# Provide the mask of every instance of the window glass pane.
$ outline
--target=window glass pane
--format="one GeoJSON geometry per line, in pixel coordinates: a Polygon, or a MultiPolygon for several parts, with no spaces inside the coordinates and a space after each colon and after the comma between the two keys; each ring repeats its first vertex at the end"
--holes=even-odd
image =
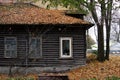
{"type": "Polygon", "coordinates": [[[5,51],[5,55],[6,57],[10,57],[10,51],[6,50],[8,51],[5,51]]]}
{"type": "Polygon", "coordinates": [[[63,50],[62,48],[63,51],[63,55],[70,55],[70,46],[69,48],[70,44],[69,40],[63,40],[62,45],[63,50]]]}
{"type": "Polygon", "coordinates": [[[11,44],[11,41],[7,39],[6,40],[6,44],[11,44]]]}
{"type": "Polygon", "coordinates": [[[16,47],[18,46],[15,45],[11,45],[11,50],[12,50],[16,51],[16,47]]]}
{"type": "Polygon", "coordinates": [[[30,43],[30,47],[29,45],[30,48],[29,49],[30,53],[29,51],[30,57],[40,57],[41,55],[40,56],[41,53],[40,44],[41,46],[40,42],[40,38],[31,38],[30,43]]]}
{"type": "Polygon", "coordinates": [[[33,57],[35,53],[35,50],[33,49],[31,50],[30,51],[30,56],[32,56],[33,57]]]}
{"type": "Polygon", "coordinates": [[[36,50],[36,56],[40,56],[40,47],[41,43],[40,45],[40,39],[37,39],[36,50]]]}
{"type": "Polygon", "coordinates": [[[17,47],[16,38],[14,37],[9,37],[5,38],[5,57],[11,57],[9,58],[16,57],[17,57],[17,47]]]}
{"type": "Polygon", "coordinates": [[[7,44],[5,44],[5,48],[6,50],[11,49],[11,45],[7,44]]]}
{"type": "Polygon", "coordinates": [[[13,58],[18,57],[16,55],[16,51],[15,50],[11,50],[11,57],[13,58]]]}
{"type": "Polygon", "coordinates": [[[33,47],[35,47],[36,43],[36,39],[31,39],[30,45],[33,47]]]}
{"type": "Polygon", "coordinates": [[[7,41],[14,41],[16,39],[13,37],[7,37],[7,39],[6,37],[7,41]]]}

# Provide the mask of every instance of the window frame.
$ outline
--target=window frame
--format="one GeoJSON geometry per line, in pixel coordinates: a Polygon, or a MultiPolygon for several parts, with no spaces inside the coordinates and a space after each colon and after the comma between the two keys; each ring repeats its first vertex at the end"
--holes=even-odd
{"type": "MultiPolygon", "coordinates": [[[[30,59],[31,58],[42,58],[42,37],[31,37],[29,39],[29,55],[30,53],[30,45],[31,39],[37,39],[38,38],[40,41],[40,54],[39,52],[40,56],[37,56],[33,55],[35,56],[28,55],[30,59]]],[[[37,53],[36,52],[36,54],[37,54],[37,53]]]]}
{"type": "Polygon", "coordinates": [[[4,57],[7,58],[17,58],[17,38],[15,37],[4,37],[4,57]],[[14,51],[10,49],[7,49],[5,45],[6,45],[7,38],[8,40],[10,38],[14,38],[16,46],[15,51],[15,57],[10,56],[12,55],[8,56],[6,55],[6,51],[14,51]]]}
{"type": "Polygon", "coordinates": [[[73,41],[72,37],[60,37],[60,58],[72,58],[73,56],[73,50],[72,45],[73,41]],[[69,40],[69,47],[70,51],[69,55],[64,55],[63,52],[63,47],[62,49],[63,44],[63,40],[69,40]]]}

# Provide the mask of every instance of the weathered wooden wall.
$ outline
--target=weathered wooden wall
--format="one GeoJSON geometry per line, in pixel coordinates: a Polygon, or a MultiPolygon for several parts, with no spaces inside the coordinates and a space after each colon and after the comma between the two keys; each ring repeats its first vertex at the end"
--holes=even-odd
{"type": "Polygon", "coordinates": [[[61,66],[70,66],[85,65],[86,61],[86,43],[85,28],[72,26],[61,26],[63,27],[57,26],[44,26],[45,34],[43,31],[42,40],[42,57],[37,59],[33,58],[34,59],[29,58],[25,59],[27,53],[28,55],[29,47],[28,49],[29,43],[29,36],[27,31],[27,27],[28,28],[40,27],[39,30],[43,30],[42,26],[21,26],[11,27],[11,30],[13,31],[9,31],[9,27],[11,26],[1,26],[0,29],[0,66],[7,66],[12,64],[20,66],[26,66],[24,65],[33,66],[38,66],[42,67],[42,66],[46,67],[61,66]],[[73,58],[63,59],[61,59],[59,55],[60,53],[60,43],[59,38],[61,37],[72,37],[73,39],[73,58]],[[8,37],[9,36],[16,37],[17,39],[17,58],[4,58],[4,37],[8,37]]]}

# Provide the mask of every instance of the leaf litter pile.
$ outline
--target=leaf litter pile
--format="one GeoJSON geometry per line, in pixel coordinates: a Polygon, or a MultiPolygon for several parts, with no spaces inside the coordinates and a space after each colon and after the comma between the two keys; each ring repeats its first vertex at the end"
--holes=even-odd
{"type": "MultiPolygon", "coordinates": [[[[87,80],[91,79],[96,80],[94,79],[99,80],[105,80],[105,78],[115,76],[120,78],[120,56],[110,56],[110,60],[108,61],[104,61],[106,62],[101,63],[96,60],[96,55],[90,54],[86,57],[88,57],[87,60],[87,64],[84,66],[80,67],[76,69],[71,70],[65,73],[66,74],[68,75],[69,79],[70,80],[84,80],[88,79],[87,80]]],[[[38,74],[28,74],[30,75],[22,76],[23,80],[25,80],[23,79],[28,80],[26,79],[24,78],[28,77],[27,78],[29,77],[34,79],[32,80],[36,80],[38,78],[38,74]]],[[[6,80],[10,77],[8,75],[0,74],[0,80],[6,80]]],[[[19,74],[17,77],[19,76],[20,78],[19,74]]],[[[112,80],[114,79],[109,79],[112,80]]],[[[119,80],[120,80],[120,79],[116,79],[119,80]]]]}
{"type": "Polygon", "coordinates": [[[69,77],[70,80],[79,80],[83,79],[81,80],[92,79],[103,80],[107,77],[111,77],[113,76],[120,77],[120,56],[115,56],[111,55],[110,58],[110,60],[108,61],[104,61],[106,62],[101,63],[96,60],[96,55],[90,54],[86,57],[88,57],[87,63],[86,65],[76,69],[72,70],[68,72],[67,73],[69,77]]]}
{"type": "Polygon", "coordinates": [[[34,6],[30,4],[12,4],[14,5],[10,5],[4,6],[6,5],[0,5],[0,23],[3,24],[90,24],[89,22],[79,19],[68,16],[65,15],[65,11],[55,10],[49,10],[34,6]]]}

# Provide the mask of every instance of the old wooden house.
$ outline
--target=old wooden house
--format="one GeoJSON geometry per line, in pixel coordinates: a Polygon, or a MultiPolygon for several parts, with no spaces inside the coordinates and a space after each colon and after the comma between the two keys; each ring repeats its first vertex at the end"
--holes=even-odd
{"type": "Polygon", "coordinates": [[[31,5],[26,4],[22,5],[14,4],[12,5],[7,6],[7,7],[2,5],[0,8],[0,66],[8,66],[12,65],[17,66],[41,67],[50,68],[58,68],[62,69],[67,67],[71,68],[83,65],[87,64],[86,63],[86,30],[93,26],[94,25],[86,21],[82,20],[83,16],[84,15],[78,14],[65,14],[65,11],[53,10],[48,10],[36,7],[31,5]]]}

